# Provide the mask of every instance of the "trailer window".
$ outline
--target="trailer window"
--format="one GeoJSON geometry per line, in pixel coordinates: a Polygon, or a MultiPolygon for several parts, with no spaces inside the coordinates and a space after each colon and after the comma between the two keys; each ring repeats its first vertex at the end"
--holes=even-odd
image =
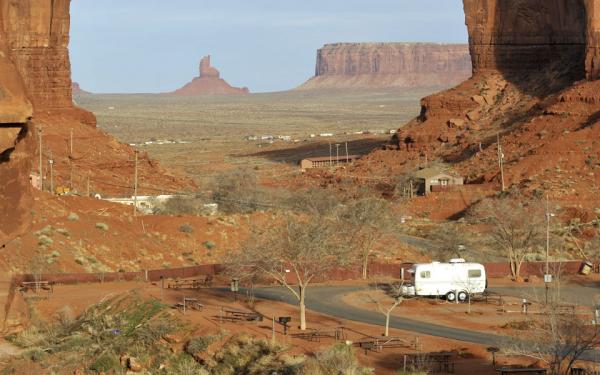
{"type": "Polygon", "coordinates": [[[427,279],[431,278],[431,271],[421,271],[420,274],[420,278],[423,279],[427,279]]]}
{"type": "Polygon", "coordinates": [[[475,269],[473,270],[469,270],[468,273],[468,277],[471,278],[480,278],[482,275],[482,273],[480,269],[475,269]]]}

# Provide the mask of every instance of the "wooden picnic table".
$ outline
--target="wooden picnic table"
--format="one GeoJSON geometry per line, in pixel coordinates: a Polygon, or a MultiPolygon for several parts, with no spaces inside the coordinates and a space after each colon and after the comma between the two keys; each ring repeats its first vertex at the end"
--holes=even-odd
{"type": "Polygon", "coordinates": [[[407,364],[415,365],[416,364],[428,364],[431,366],[431,370],[434,371],[444,373],[454,373],[455,369],[455,364],[453,360],[454,353],[450,352],[434,352],[430,353],[419,353],[405,354],[404,357],[407,364]]]}
{"type": "Polygon", "coordinates": [[[176,303],[173,307],[184,312],[189,309],[190,310],[202,311],[204,307],[204,305],[197,300],[199,299],[193,298],[187,298],[187,297],[183,299],[183,302],[176,303]]]}
{"type": "Polygon", "coordinates": [[[345,339],[345,335],[342,327],[331,330],[321,330],[313,329],[302,332],[293,333],[291,336],[293,337],[310,341],[320,342],[321,339],[326,338],[331,338],[337,341],[345,339]]]}
{"type": "Polygon", "coordinates": [[[247,321],[263,321],[263,316],[257,313],[238,310],[225,308],[221,308],[221,313],[220,320],[227,320],[232,322],[247,321]]]}
{"type": "Polygon", "coordinates": [[[500,375],[520,374],[543,375],[547,374],[547,369],[539,368],[518,368],[505,367],[501,368],[497,368],[496,371],[500,373],[502,374],[500,375]]]}
{"type": "Polygon", "coordinates": [[[410,347],[410,344],[405,340],[398,337],[386,337],[382,338],[374,338],[362,339],[354,344],[366,350],[379,351],[388,348],[401,348],[410,347]]]}
{"type": "Polygon", "coordinates": [[[45,290],[49,292],[49,293],[53,293],[53,287],[55,283],[50,281],[32,281],[30,282],[22,282],[20,286],[20,291],[23,292],[30,290],[37,292],[40,290],[45,290]]]}

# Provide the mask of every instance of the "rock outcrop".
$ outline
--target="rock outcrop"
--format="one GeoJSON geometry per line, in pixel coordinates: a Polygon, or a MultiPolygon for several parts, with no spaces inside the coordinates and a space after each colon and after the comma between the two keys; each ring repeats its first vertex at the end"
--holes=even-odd
{"type": "Polygon", "coordinates": [[[411,43],[339,43],[326,45],[317,52],[316,75],[298,89],[372,88],[386,88],[393,87],[410,88],[429,87],[446,88],[457,84],[469,78],[472,70],[468,46],[455,44],[411,43]]]}
{"type": "Polygon", "coordinates": [[[473,77],[452,89],[424,98],[420,115],[400,129],[392,141],[400,151],[383,151],[363,160],[371,166],[378,165],[405,167],[426,155],[429,159],[440,159],[451,164],[466,177],[467,181],[500,185],[501,175],[498,166],[498,137],[505,157],[504,176],[507,186],[517,186],[521,191],[539,194],[550,194],[551,199],[574,201],[588,209],[597,207],[600,182],[600,108],[600,21],[600,0],[463,0],[473,66],[473,77]]]}
{"type": "Polygon", "coordinates": [[[91,94],[90,92],[86,91],[81,88],[79,83],[75,82],[72,82],[72,94],[73,96],[78,95],[87,95],[91,94]]]}
{"type": "Polygon", "coordinates": [[[215,68],[211,66],[211,61],[210,56],[205,56],[200,63],[200,74],[189,83],[172,93],[174,95],[200,96],[205,95],[225,95],[248,94],[250,90],[247,88],[238,88],[230,86],[226,81],[220,78],[220,72],[215,68]]]}

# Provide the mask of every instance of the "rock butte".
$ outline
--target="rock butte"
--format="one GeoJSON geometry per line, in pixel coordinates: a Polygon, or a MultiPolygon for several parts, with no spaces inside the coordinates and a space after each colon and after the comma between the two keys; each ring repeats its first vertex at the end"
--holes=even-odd
{"type": "MultiPolygon", "coordinates": [[[[94,115],[73,105],[72,96],[71,70],[68,47],[70,26],[70,0],[0,0],[0,248],[8,241],[26,230],[30,224],[32,216],[30,210],[34,193],[28,179],[32,170],[38,171],[33,166],[38,154],[36,145],[37,129],[43,128],[47,152],[51,148],[55,162],[56,183],[64,183],[60,176],[68,176],[69,157],[64,145],[72,128],[77,138],[79,154],[73,156],[73,167],[80,174],[91,175],[93,181],[107,191],[117,186],[122,190],[130,174],[130,162],[133,152],[128,146],[120,144],[106,134],[95,128],[96,122],[94,115]]],[[[169,175],[156,163],[141,155],[141,172],[154,176],[152,183],[182,187],[190,185],[175,176],[169,175]]]]}
{"type": "Polygon", "coordinates": [[[213,95],[225,95],[246,94],[250,93],[248,88],[238,88],[230,86],[226,81],[220,78],[220,72],[215,68],[211,66],[211,60],[210,56],[205,56],[200,63],[200,72],[199,77],[194,78],[193,81],[172,93],[174,95],[186,95],[190,96],[213,95]]]}
{"type": "Polygon", "coordinates": [[[79,83],[75,82],[73,82],[72,85],[72,94],[75,95],[84,95],[91,94],[90,92],[86,91],[81,88],[79,83]]]}
{"type": "Polygon", "coordinates": [[[468,45],[452,44],[417,43],[339,43],[326,45],[317,51],[316,75],[298,89],[302,90],[319,89],[354,88],[414,88],[429,87],[446,88],[457,84],[469,78],[472,71],[468,45]]]}

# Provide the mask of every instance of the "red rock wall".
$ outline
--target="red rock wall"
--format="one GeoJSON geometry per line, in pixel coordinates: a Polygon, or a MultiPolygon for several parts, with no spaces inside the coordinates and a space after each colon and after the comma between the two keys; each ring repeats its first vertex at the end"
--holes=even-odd
{"type": "Polygon", "coordinates": [[[340,43],[327,45],[318,51],[315,76],[301,88],[340,87],[352,86],[359,87],[363,86],[382,87],[426,87],[443,86],[447,87],[461,82],[470,77],[472,71],[468,49],[468,45],[452,45],[421,43],[414,44],[406,43],[340,43]]]}
{"type": "Polygon", "coordinates": [[[68,47],[70,22],[70,0],[0,0],[0,14],[3,22],[4,36],[10,57],[15,64],[25,84],[27,91],[36,111],[60,109],[69,109],[73,107],[71,89],[71,72],[68,47]]]}
{"type": "Polygon", "coordinates": [[[537,71],[547,65],[555,64],[564,68],[566,64],[575,79],[585,78],[594,79],[600,77],[600,0],[464,0],[464,5],[474,72],[497,70],[507,73],[537,71]]]}

